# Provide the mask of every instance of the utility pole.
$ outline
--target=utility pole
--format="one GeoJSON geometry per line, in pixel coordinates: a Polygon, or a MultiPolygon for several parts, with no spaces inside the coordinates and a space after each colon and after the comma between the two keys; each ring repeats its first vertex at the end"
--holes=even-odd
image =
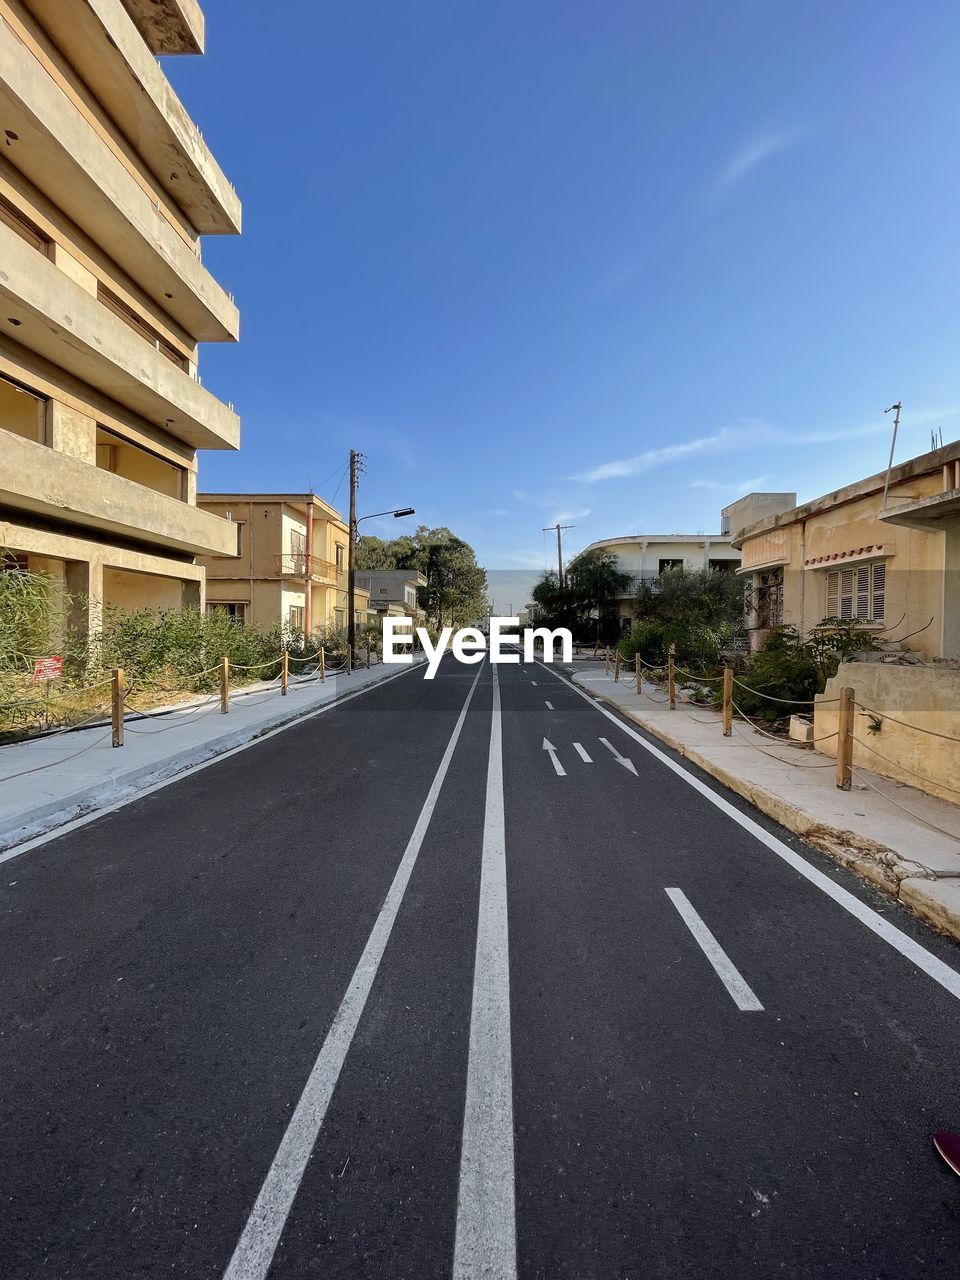
{"type": "Polygon", "coordinates": [[[349,464],[350,477],[349,502],[349,528],[347,582],[348,608],[348,640],[347,669],[348,673],[352,671],[355,658],[356,627],[355,622],[355,558],[357,535],[356,497],[359,475],[362,468],[363,455],[351,448],[349,464]]]}
{"type": "Polygon", "coordinates": [[[893,462],[901,411],[901,402],[897,402],[884,410],[884,414],[894,411],[893,432],[883,494],[882,510],[886,510],[889,483],[893,462]]]}
{"type": "Polygon", "coordinates": [[[551,531],[555,529],[557,540],[558,574],[558,579],[559,589],[562,595],[564,588],[564,581],[561,536],[561,532],[577,527],[573,525],[562,525],[558,522],[555,526],[550,526],[544,527],[544,531],[551,531]]]}

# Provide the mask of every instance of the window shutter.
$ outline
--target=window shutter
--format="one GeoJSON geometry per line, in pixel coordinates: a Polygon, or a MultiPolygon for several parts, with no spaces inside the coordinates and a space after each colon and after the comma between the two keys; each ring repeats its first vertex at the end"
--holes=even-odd
{"type": "Polygon", "coordinates": [[[839,603],[839,572],[830,572],[827,577],[826,617],[834,617],[838,616],[839,603]]]}
{"type": "Polygon", "coordinates": [[[885,562],[877,562],[872,567],[873,571],[872,578],[872,608],[871,615],[873,620],[882,622],[884,617],[885,589],[885,562]]]}
{"type": "Polygon", "coordinates": [[[859,620],[867,620],[870,616],[870,565],[860,565],[856,571],[856,600],[855,617],[859,620]]]}
{"type": "Polygon", "coordinates": [[[849,620],[853,617],[854,591],[854,572],[848,569],[842,571],[840,575],[840,611],[839,615],[842,619],[849,620]]]}

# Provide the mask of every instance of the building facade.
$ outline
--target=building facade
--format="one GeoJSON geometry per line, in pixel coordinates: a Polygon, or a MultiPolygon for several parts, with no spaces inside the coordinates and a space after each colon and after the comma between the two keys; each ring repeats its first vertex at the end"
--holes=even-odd
{"type": "Polygon", "coordinates": [[[203,598],[202,554],[225,554],[234,548],[235,528],[196,505],[197,451],[239,447],[237,414],[202,387],[197,372],[199,343],[236,340],[238,308],[200,262],[200,235],[239,233],[240,203],[157,63],[157,55],[203,50],[203,20],[193,0],[0,0],[0,409],[0,543],[4,567],[42,570],[63,586],[73,600],[73,625],[94,631],[106,607],[201,605],[203,598]]]}
{"type": "MultiPolygon", "coordinates": [[[[314,494],[244,494],[200,493],[197,506],[210,517],[228,521],[233,531],[231,553],[201,558],[206,573],[207,609],[220,608],[265,630],[277,625],[309,635],[319,628],[345,628],[348,614],[347,567],[349,528],[338,511],[314,494]]],[[[355,609],[357,626],[366,626],[370,592],[356,584],[355,609]]]]}
{"type": "Polygon", "coordinates": [[[617,599],[617,612],[624,630],[631,625],[636,616],[635,596],[641,580],[654,579],[668,569],[683,568],[689,571],[705,569],[734,572],[740,564],[740,554],[732,545],[732,540],[728,531],[715,534],[642,534],[603,539],[590,544],[581,554],[599,551],[616,555],[618,569],[630,577],[617,599]]]}
{"type": "Polygon", "coordinates": [[[741,573],[748,579],[748,620],[753,648],[759,647],[773,625],[791,625],[806,634],[830,618],[857,619],[888,644],[904,644],[926,658],[960,658],[960,442],[955,442],[819,498],[766,517],[735,532],[734,545],[742,551],[741,573]]]}
{"type": "Polygon", "coordinates": [[[356,584],[369,594],[369,612],[372,617],[395,617],[406,616],[412,618],[414,625],[421,625],[424,615],[418,604],[418,590],[427,587],[427,577],[417,570],[395,570],[361,571],[356,572],[356,584]]]}

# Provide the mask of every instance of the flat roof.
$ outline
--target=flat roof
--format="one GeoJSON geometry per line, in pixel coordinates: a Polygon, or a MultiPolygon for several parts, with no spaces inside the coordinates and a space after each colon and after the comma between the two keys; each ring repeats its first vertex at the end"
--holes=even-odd
{"type": "MultiPolygon", "coordinates": [[[[768,516],[739,532],[734,545],[739,549],[747,539],[777,528],[783,527],[882,490],[887,481],[887,471],[885,469],[866,478],[835,490],[776,515],[768,516]]],[[[960,459],[960,439],[896,465],[890,469],[889,484],[894,485],[902,481],[938,471],[945,465],[960,459]]]]}

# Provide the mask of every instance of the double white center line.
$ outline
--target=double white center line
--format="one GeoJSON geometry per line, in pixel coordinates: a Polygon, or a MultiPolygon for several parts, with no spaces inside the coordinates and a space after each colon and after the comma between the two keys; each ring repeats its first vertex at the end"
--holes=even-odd
{"type": "Polygon", "coordinates": [[[454,1280],[515,1280],[517,1272],[516,1247],[511,1035],[501,711],[497,666],[493,665],[493,708],[488,763],[480,895],[453,1272],[454,1280]]]}

